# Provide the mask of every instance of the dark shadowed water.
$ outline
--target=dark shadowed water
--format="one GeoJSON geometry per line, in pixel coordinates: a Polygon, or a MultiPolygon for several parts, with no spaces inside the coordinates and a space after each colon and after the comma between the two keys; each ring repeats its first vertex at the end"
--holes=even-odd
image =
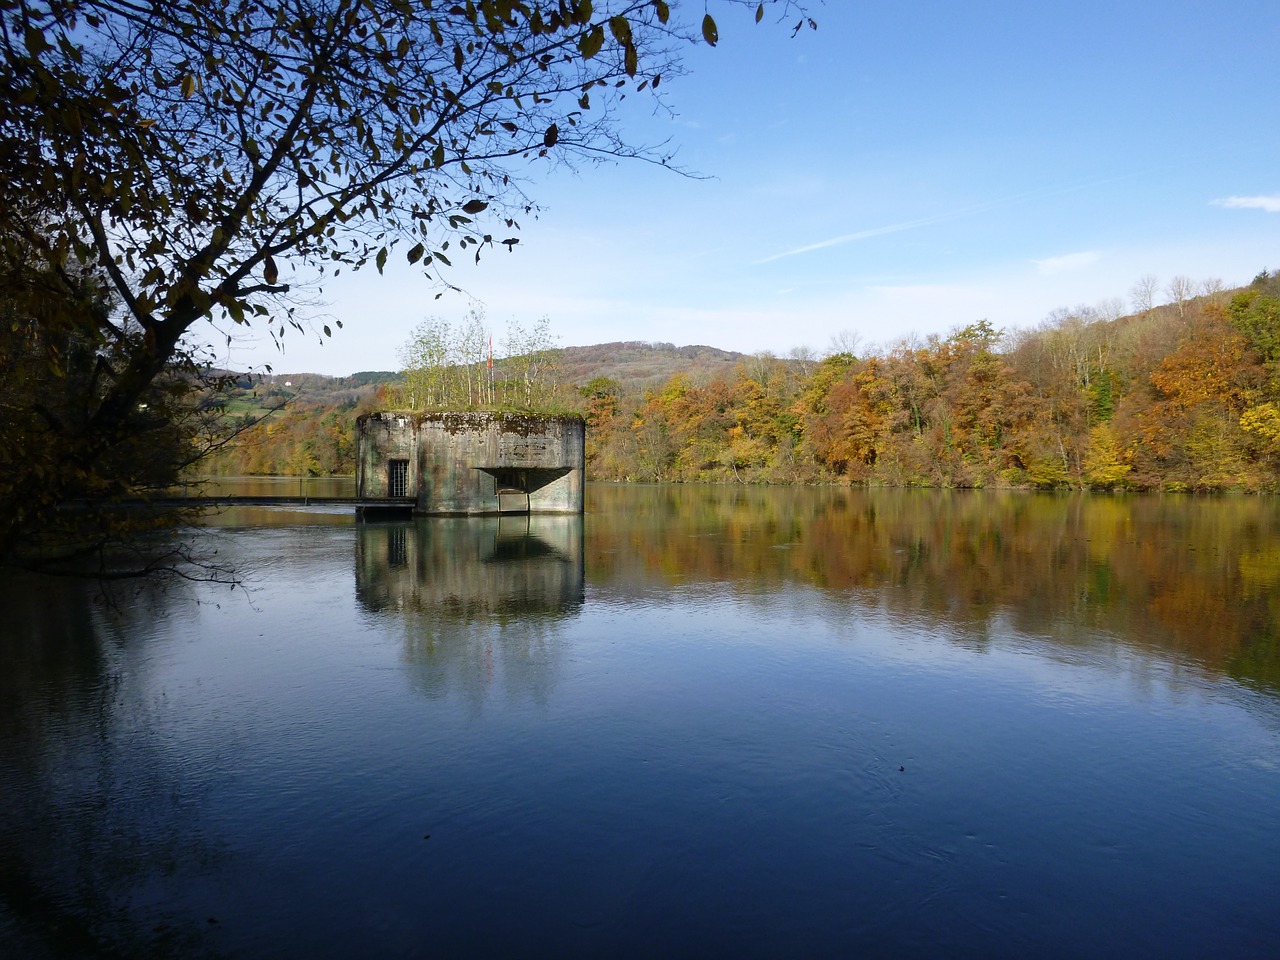
{"type": "Polygon", "coordinates": [[[594,487],[585,519],[426,520],[358,525],[343,512],[232,510],[197,535],[201,546],[248,577],[249,592],[198,584],[126,592],[112,608],[81,583],[13,579],[4,585],[0,664],[0,957],[1277,957],[1280,945],[1280,504],[1274,500],[688,487],[594,487]]]}

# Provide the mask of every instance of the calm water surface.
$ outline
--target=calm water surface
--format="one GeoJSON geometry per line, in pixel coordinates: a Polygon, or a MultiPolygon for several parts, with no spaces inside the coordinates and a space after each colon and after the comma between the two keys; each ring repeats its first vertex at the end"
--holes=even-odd
{"type": "Polygon", "coordinates": [[[1280,949],[1280,503],[1266,500],[591,486],[585,519],[434,520],[358,525],[344,512],[231,510],[198,534],[200,545],[247,576],[248,591],[198,584],[123,593],[111,607],[81,584],[20,579],[4,584],[0,655],[0,956],[65,957],[1274,957],[1280,949]]]}

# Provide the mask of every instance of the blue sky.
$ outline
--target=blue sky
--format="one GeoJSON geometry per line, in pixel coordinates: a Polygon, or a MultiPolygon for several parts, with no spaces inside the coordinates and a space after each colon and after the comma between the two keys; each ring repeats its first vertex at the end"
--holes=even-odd
{"type": "Polygon", "coordinates": [[[638,162],[532,174],[531,192],[544,209],[526,221],[515,253],[501,248],[449,275],[469,296],[438,292],[405,266],[326,284],[320,315],[344,321],[330,342],[288,334],[283,357],[266,341],[241,341],[221,358],[237,368],[270,362],[276,371],[338,374],[398,367],[397,348],[425,316],[457,319],[474,306],[484,310],[499,342],[510,321],[529,326],[544,315],[563,346],[645,339],[783,354],[799,345],[823,352],[843,330],[877,345],[987,319],[1004,329],[1037,325],[1054,309],[1128,297],[1137,278],[1155,274],[1162,289],[1175,276],[1237,284],[1280,262],[1280,76],[1274,2],[931,3],[830,0],[810,6],[820,30],[798,34],[715,4],[721,44],[688,51],[689,75],[664,83],[675,117],[639,115],[629,121],[641,139],[672,138],[681,164],[712,179],[690,179],[638,162]]]}

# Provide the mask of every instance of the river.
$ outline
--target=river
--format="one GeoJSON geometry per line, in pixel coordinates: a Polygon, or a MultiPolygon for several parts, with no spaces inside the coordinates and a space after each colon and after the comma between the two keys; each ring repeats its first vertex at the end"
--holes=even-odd
{"type": "Polygon", "coordinates": [[[1275,957],[1280,931],[1280,502],[1267,498],[589,485],[585,518],[428,519],[361,524],[339,509],[230,508],[188,535],[199,550],[236,570],[242,584],[128,584],[105,602],[95,584],[12,576],[0,589],[6,622],[0,642],[0,956],[171,957],[1275,957]]]}

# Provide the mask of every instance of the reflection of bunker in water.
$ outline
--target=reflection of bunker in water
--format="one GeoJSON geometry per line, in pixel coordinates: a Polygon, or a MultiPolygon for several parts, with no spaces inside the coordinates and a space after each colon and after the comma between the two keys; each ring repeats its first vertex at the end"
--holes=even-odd
{"type": "Polygon", "coordinates": [[[476,518],[424,518],[419,520],[360,524],[357,533],[356,589],[358,599],[366,609],[422,611],[469,622],[512,616],[557,616],[576,613],[583,603],[584,578],[582,517],[576,516],[505,516],[476,518]]]}
{"type": "Polygon", "coordinates": [[[553,417],[482,412],[445,413],[374,413],[357,420],[357,497],[363,501],[385,500],[389,506],[429,515],[475,515],[513,513],[581,514],[583,507],[585,421],[576,416],[553,417]]]}

